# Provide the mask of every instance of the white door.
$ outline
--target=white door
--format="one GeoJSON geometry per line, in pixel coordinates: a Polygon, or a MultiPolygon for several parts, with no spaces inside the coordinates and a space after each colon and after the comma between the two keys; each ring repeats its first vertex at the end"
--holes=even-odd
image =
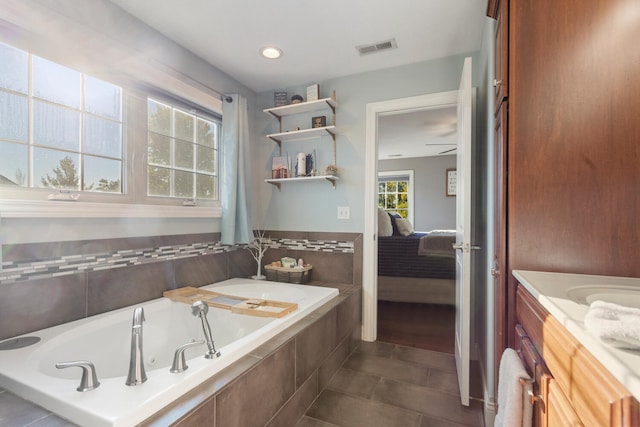
{"type": "Polygon", "coordinates": [[[471,262],[471,153],[472,127],[472,88],[471,83],[472,61],[469,57],[465,59],[458,95],[458,131],[457,160],[456,205],[456,312],[455,339],[455,354],[461,402],[465,406],[469,406],[470,324],[470,304],[471,294],[470,290],[471,262]]]}

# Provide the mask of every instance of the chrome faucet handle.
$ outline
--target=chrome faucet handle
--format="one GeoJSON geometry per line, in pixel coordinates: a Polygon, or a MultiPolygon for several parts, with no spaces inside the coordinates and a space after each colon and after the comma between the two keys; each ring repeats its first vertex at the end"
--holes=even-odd
{"type": "Polygon", "coordinates": [[[147,377],[144,365],[143,346],[143,322],[146,321],[143,307],[137,307],[134,310],[131,334],[131,348],[128,375],[125,384],[128,386],[134,386],[139,385],[147,381],[147,377]]]}
{"type": "Polygon", "coordinates": [[[193,316],[200,317],[207,314],[209,309],[208,305],[199,299],[198,301],[193,302],[191,306],[193,316]]]}
{"type": "Polygon", "coordinates": [[[79,387],[77,387],[77,391],[82,392],[90,391],[96,389],[100,384],[97,378],[96,371],[94,366],[92,362],[88,361],[78,360],[79,361],[60,362],[55,365],[57,369],[62,369],[70,367],[78,367],[82,368],[82,375],[79,387]]]}
{"type": "Polygon", "coordinates": [[[184,344],[178,347],[175,352],[171,369],[170,370],[171,373],[179,373],[184,371],[188,369],[188,365],[186,364],[185,357],[184,353],[187,348],[193,347],[197,345],[202,345],[206,341],[202,340],[200,341],[195,341],[184,344]]]}
{"type": "Polygon", "coordinates": [[[199,300],[192,303],[191,307],[193,315],[200,318],[202,325],[206,343],[209,350],[206,352],[204,357],[208,359],[212,359],[215,357],[220,357],[221,353],[216,350],[212,335],[211,330],[209,323],[207,319],[207,313],[209,309],[208,305],[202,301],[199,300]]]}

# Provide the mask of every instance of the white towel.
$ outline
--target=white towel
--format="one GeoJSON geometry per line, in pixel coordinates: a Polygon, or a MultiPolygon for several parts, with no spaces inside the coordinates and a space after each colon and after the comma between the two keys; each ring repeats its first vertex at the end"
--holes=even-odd
{"type": "Polygon", "coordinates": [[[520,379],[530,379],[529,375],[526,371],[518,355],[514,349],[506,348],[502,355],[499,368],[498,401],[498,410],[494,422],[494,427],[530,427],[532,423],[532,406],[527,392],[531,389],[531,384],[528,382],[523,385],[520,379]]]}
{"type": "Polygon", "coordinates": [[[604,342],[618,348],[633,349],[640,349],[640,309],[623,306],[616,304],[597,300],[592,303],[585,317],[585,326],[590,333],[599,338],[604,342]]]}

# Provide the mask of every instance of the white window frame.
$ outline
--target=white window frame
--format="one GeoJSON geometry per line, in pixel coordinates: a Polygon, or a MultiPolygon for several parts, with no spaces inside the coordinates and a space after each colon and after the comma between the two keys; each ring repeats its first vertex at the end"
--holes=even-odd
{"type": "Polygon", "coordinates": [[[401,177],[408,176],[409,185],[408,192],[408,209],[407,207],[408,216],[407,218],[411,224],[415,224],[414,221],[414,204],[415,206],[414,197],[414,170],[393,170],[389,171],[378,171],[378,179],[377,183],[379,186],[379,179],[383,177],[401,177]]]}
{"type": "MultiPolygon", "coordinates": [[[[146,180],[147,120],[146,99],[157,95],[156,91],[132,88],[114,81],[123,90],[123,139],[125,155],[123,161],[124,177],[122,194],[90,192],[77,192],[81,195],[77,201],[54,201],[47,198],[58,189],[0,187],[0,218],[217,218],[221,217],[221,201],[198,201],[198,206],[183,206],[184,198],[148,196],[146,190],[146,180]],[[141,156],[144,160],[144,172],[133,174],[134,157],[138,164],[142,163],[141,156]],[[144,147],[133,150],[133,144],[127,141],[135,141],[144,147]],[[126,125],[132,121],[145,124],[135,127],[126,125]],[[140,111],[141,102],[145,107],[140,111]]],[[[170,87],[189,101],[198,106],[204,111],[210,110],[216,115],[221,116],[221,100],[203,92],[183,81],[163,74],[162,76],[146,74],[147,80],[162,82],[164,87],[170,87]]],[[[167,97],[170,99],[181,98],[167,92],[167,97]]],[[[140,83],[143,88],[149,87],[146,81],[140,83]]],[[[218,156],[218,176],[220,169],[220,156],[218,156]]],[[[24,47],[16,46],[24,51],[24,47]]],[[[43,57],[27,50],[27,52],[43,57]]]]}
{"type": "MultiPolygon", "coordinates": [[[[218,197],[218,200],[200,199],[195,198],[196,202],[208,205],[220,203],[219,199],[221,194],[220,182],[221,174],[221,165],[220,158],[221,154],[222,128],[222,120],[220,116],[214,113],[209,112],[198,106],[191,107],[183,102],[166,95],[154,93],[147,96],[147,106],[150,101],[168,106],[173,109],[178,110],[187,114],[193,115],[198,119],[216,122],[219,132],[217,136],[217,144],[215,148],[215,156],[217,163],[215,173],[211,175],[216,177],[216,185],[215,192],[218,197]]],[[[146,188],[145,193],[148,200],[161,200],[170,201],[181,200],[179,201],[191,200],[191,198],[187,198],[175,196],[153,195],[148,194],[148,175],[145,173],[146,188]]],[[[174,171],[182,168],[173,165],[160,166],[174,171]]],[[[149,132],[147,128],[147,137],[144,145],[148,146],[148,138],[149,132]]],[[[198,173],[194,165],[194,170],[188,170],[189,173],[198,173]]],[[[146,163],[147,170],[150,165],[147,158],[146,163]]],[[[175,136],[166,136],[175,139],[175,136]]],[[[147,119],[148,117],[148,109],[147,111],[147,119]]],[[[197,144],[197,142],[192,143],[197,144]]]]}

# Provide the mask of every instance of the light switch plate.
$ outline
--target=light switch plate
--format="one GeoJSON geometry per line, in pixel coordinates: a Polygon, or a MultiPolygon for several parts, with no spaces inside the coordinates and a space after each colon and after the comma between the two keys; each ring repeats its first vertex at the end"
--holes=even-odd
{"type": "Polygon", "coordinates": [[[346,206],[348,207],[338,207],[337,218],[340,219],[350,219],[350,207],[346,206]]]}

